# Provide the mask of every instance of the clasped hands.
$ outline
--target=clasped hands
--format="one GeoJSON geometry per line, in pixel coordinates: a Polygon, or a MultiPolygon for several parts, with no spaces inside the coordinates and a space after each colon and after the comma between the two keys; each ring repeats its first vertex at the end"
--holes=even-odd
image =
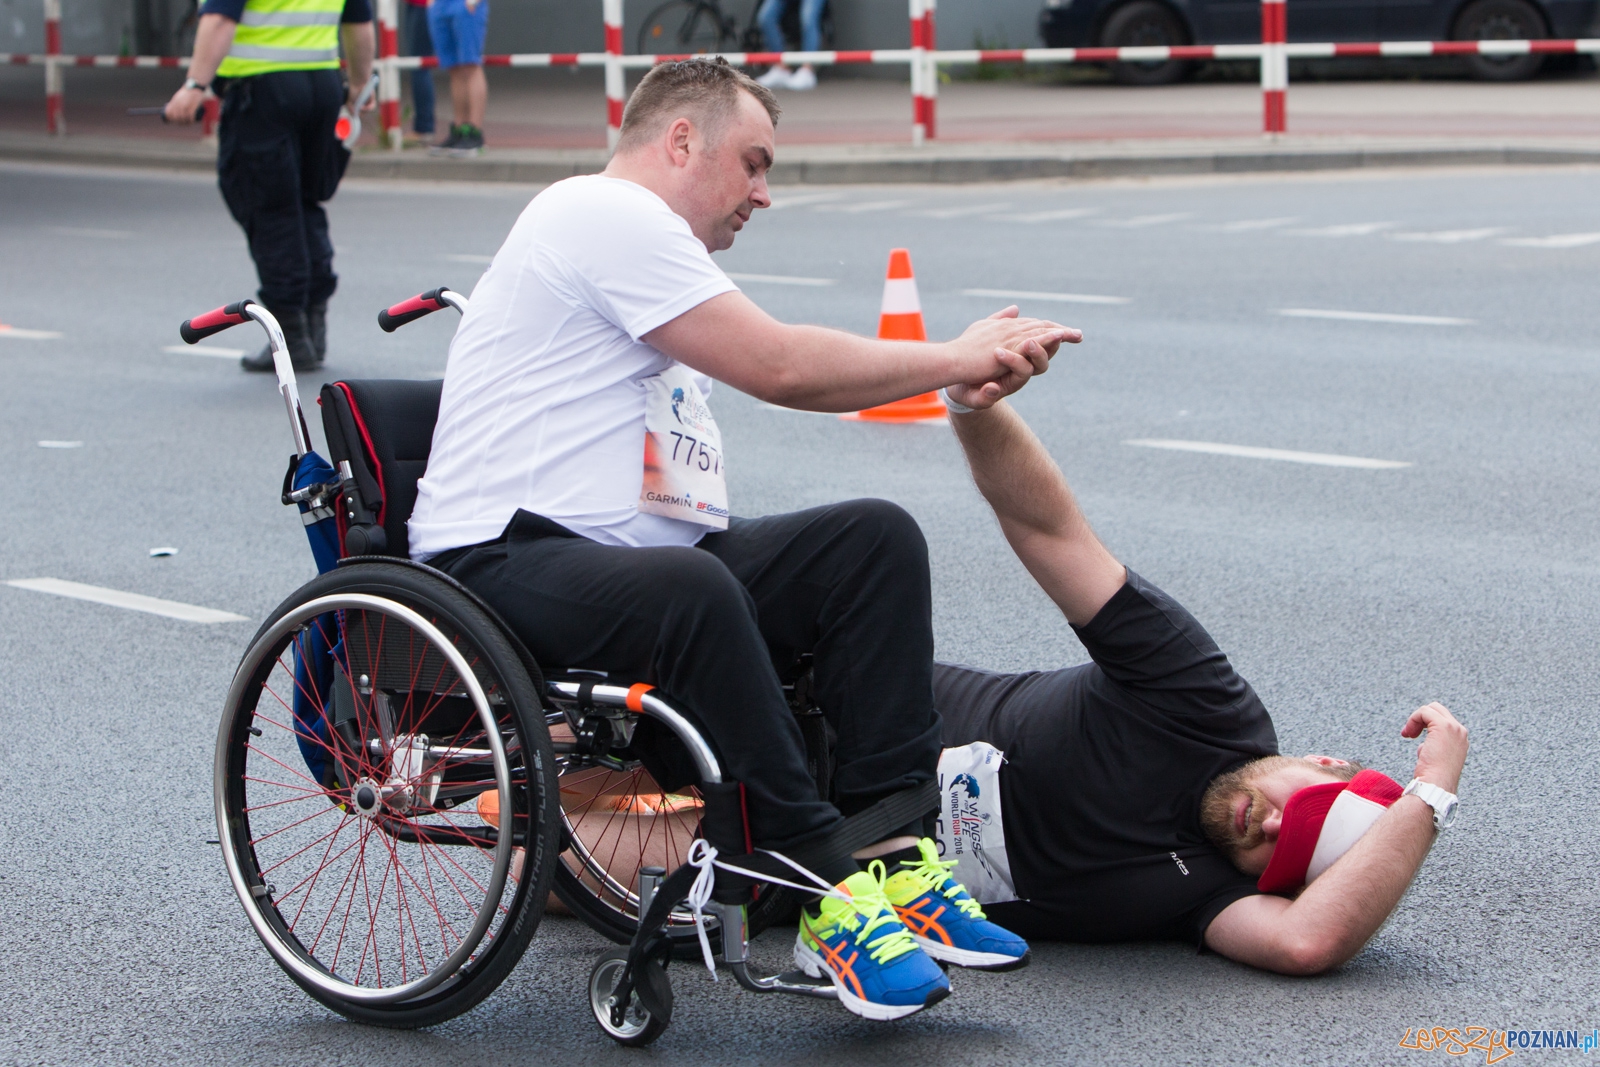
{"type": "Polygon", "coordinates": [[[976,373],[972,380],[948,386],[947,393],[954,402],[976,409],[986,409],[1022,388],[1031,377],[1047,372],[1050,362],[1062,343],[1079,343],[1082,339],[1082,331],[1047,320],[1020,317],[1018,307],[1013,305],[971,325],[952,345],[976,373]]]}

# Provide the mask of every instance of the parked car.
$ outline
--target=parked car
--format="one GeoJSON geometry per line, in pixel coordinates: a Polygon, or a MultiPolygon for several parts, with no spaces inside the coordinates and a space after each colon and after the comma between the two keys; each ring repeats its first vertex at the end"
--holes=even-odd
{"type": "MultiPolygon", "coordinates": [[[[1291,42],[1567,38],[1582,37],[1593,22],[1600,0],[1287,0],[1288,38],[1291,42]]],[[[1256,0],[1047,0],[1040,16],[1040,33],[1048,47],[1078,47],[1244,43],[1260,41],[1260,3],[1256,0]]],[[[1468,56],[1473,75],[1486,80],[1508,81],[1529,78],[1541,68],[1544,55],[1503,56],[1468,56]]],[[[1186,77],[1194,64],[1182,61],[1111,64],[1112,75],[1120,82],[1145,85],[1170,83],[1186,77]]]]}

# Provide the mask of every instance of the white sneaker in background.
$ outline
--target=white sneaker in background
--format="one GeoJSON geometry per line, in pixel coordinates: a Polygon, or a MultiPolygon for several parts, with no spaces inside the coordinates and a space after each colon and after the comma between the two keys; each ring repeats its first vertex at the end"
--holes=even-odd
{"type": "MultiPolygon", "coordinates": [[[[758,84],[770,89],[787,89],[793,87],[792,80],[793,76],[789,70],[780,64],[774,66],[757,79],[758,84]]],[[[814,74],[812,80],[814,85],[814,74]]]]}
{"type": "Polygon", "coordinates": [[[818,83],[814,70],[808,66],[804,66],[795,71],[788,79],[787,88],[796,91],[806,91],[814,89],[818,83]]]}

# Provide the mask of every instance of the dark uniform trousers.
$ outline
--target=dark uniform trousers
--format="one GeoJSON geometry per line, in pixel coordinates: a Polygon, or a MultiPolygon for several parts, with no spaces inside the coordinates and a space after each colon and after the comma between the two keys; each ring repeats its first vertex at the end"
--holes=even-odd
{"type": "Polygon", "coordinates": [[[327,219],[321,204],[334,194],[349,156],[333,132],[345,94],[337,69],[274,72],[234,80],[226,86],[220,121],[218,166],[220,190],[231,213],[245,232],[260,281],[259,300],[271,310],[301,309],[326,302],[337,286],[327,219]]]}
{"type": "Polygon", "coordinates": [[[543,665],[601,669],[653,684],[680,703],[713,742],[728,778],[744,784],[749,831],[756,846],[783,848],[826,833],[842,818],[891,793],[927,782],[936,774],[941,732],[932,699],[931,596],[926,542],[914,520],[898,506],[879,500],[859,500],[783,515],[730,521],[727,531],[708,533],[697,546],[638,548],[602,545],[531,513],[519,510],[500,540],[441,554],[430,560],[490,602],[543,665]],[[803,739],[782,691],[779,673],[804,653],[812,653],[816,701],[837,733],[836,808],[819,797],[805,765],[803,739]]]}

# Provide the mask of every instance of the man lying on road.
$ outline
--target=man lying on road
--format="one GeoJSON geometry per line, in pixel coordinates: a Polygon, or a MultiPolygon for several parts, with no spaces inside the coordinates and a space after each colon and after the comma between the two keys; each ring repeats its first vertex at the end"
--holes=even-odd
{"type": "MultiPolygon", "coordinates": [[[[951,416],[974,477],[1017,557],[1065,614],[1093,662],[1056,671],[1004,674],[940,664],[935,669],[935,699],[943,724],[941,845],[956,874],[997,923],[1030,938],[1093,942],[1188,939],[1241,962],[1289,974],[1315,974],[1338,966],[1355,956],[1395,908],[1435,839],[1454,816],[1457,784],[1468,750],[1467,730],[1436,702],[1415,710],[1401,729],[1402,737],[1425,735],[1409,787],[1327,756],[1281,757],[1269,713],[1200,624],[1175,600],[1118,562],[1091,531],[1057,465],[1018,415],[1005,403],[951,416]]],[[[965,390],[953,385],[947,393],[959,403],[965,390]]]]}

